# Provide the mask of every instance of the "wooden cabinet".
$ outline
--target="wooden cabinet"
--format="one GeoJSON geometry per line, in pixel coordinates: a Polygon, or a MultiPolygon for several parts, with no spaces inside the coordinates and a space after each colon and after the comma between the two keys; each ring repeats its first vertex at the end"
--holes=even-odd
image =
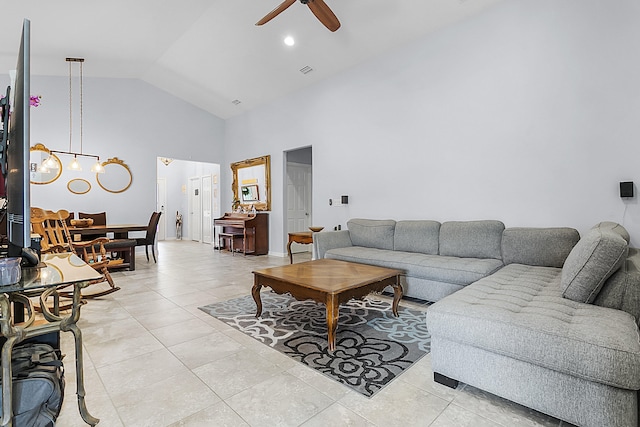
{"type": "Polygon", "coordinates": [[[224,249],[233,250],[244,254],[263,255],[268,254],[269,248],[269,230],[268,213],[260,213],[253,214],[227,213],[222,217],[214,219],[214,241],[220,250],[224,249]],[[216,227],[221,227],[220,231],[215,230],[216,227]]]}

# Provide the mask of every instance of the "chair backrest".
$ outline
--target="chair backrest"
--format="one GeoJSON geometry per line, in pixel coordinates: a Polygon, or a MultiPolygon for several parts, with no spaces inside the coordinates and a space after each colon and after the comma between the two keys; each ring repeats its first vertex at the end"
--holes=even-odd
{"type": "Polygon", "coordinates": [[[66,222],[67,227],[69,227],[71,226],[71,222],[69,222],[73,219],[75,219],[74,212],[70,212],[68,217],[65,220],[65,224],[66,222]]]}
{"type": "MultiPolygon", "coordinates": [[[[91,214],[93,213],[88,213],[78,212],[78,219],[93,219],[93,225],[99,225],[106,226],[106,212],[102,212],[91,214]]],[[[89,234],[85,234],[81,235],[80,240],[85,241],[92,240],[99,237],[105,237],[108,235],[105,233],[93,233],[89,234]]]]}
{"type": "Polygon", "coordinates": [[[154,243],[158,225],[161,214],[161,212],[153,212],[150,219],[149,224],[147,228],[146,235],[146,240],[152,244],[154,243]]]}
{"type": "Polygon", "coordinates": [[[106,219],[106,212],[93,213],[87,213],[79,212],[78,214],[78,218],[81,219],[87,219],[85,218],[93,219],[93,225],[105,225],[107,224],[106,219]]]}
{"type": "Polygon", "coordinates": [[[53,252],[72,251],[70,243],[72,241],[65,220],[69,217],[69,212],[65,210],[60,210],[56,212],[50,211],[35,207],[31,207],[31,223],[33,232],[41,235],[41,253],[53,252]]]}

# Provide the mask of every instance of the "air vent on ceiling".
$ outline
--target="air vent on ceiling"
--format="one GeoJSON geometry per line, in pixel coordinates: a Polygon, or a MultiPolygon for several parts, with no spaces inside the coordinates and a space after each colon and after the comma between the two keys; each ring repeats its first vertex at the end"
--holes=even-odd
{"type": "Polygon", "coordinates": [[[232,104],[237,105],[238,105],[242,102],[240,100],[236,99],[232,101],[232,104]]]}
{"type": "Polygon", "coordinates": [[[310,66],[306,66],[299,70],[304,74],[307,74],[314,70],[310,66]]]}

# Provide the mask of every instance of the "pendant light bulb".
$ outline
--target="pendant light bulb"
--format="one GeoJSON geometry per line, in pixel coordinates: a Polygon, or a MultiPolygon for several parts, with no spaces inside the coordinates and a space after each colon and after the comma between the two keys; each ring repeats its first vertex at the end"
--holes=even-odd
{"type": "Polygon", "coordinates": [[[47,167],[49,169],[58,169],[58,162],[55,161],[52,154],[44,161],[43,166],[47,167]]]}
{"type": "Polygon", "coordinates": [[[99,157],[98,159],[91,169],[91,172],[96,173],[103,173],[106,171],[100,162],[99,157]]]}
{"type": "Polygon", "coordinates": [[[44,173],[49,173],[49,170],[46,164],[44,163],[41,163],[37,169],[37,172],[44,173]]]}
{"type": "Polygon", "coordinates": [[[82,171],[81,165],[80,164],[77,159],[77,156],[74,155],[74,157],[73,161],[69,164],[68,168],[69,170],[78,171],[82,171]]]}

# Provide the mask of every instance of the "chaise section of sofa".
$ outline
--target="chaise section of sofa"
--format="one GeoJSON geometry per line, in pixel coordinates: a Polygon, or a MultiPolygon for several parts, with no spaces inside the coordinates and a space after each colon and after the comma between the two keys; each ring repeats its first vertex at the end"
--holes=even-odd
{"type": "Polygon", "coordinates": [[[583,426],[638,426],[638,391],[640,387],[640,345],[637,318],[640,299],[639,252],[628,248],[628,233],[618,225],[602,222],[576,243],[577,231],[569,229],[506,229],[503,238],[503,259],[507,265],[499,271],[432,305],[427,312],[427,324],[431,333],[432,367],[437,380],[443,382],[460,381],[569,422],[583,426]]]}

